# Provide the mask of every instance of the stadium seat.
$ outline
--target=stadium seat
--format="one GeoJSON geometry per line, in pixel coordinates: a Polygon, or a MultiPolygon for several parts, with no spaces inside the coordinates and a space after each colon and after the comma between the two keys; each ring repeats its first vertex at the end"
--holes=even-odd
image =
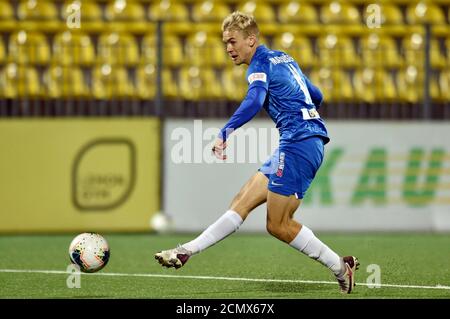
{"type": "Polygon", "coordinates": [[[298,1],[292,1],[280,4],[278,12],[278,20],[283,23],[290,23],[311,24],[315,24],[319,23],[318,20],[318,15],[315,8],[310,4],[298,1]]]}
{"type": "Polygon", "coordinates": [[[14,33],[10,35],[9,44],[9,60],[16,63],[23,64],[34,64],[38,65],[47,64],[50,59],[50,50],[47,41],[45,37],[42,33],[34,32],[28,32],[23,30],[14,33]]]}
{"type": "Polygon", "coordinates": [[[216,34],[208,34],[202,31],[199,31],[189,36],[186,42],[186,63],[192,65],[219,66],[224,66],[227,58],[226,51],[224,48],[224,45],[220,36],[216,34]]]}
{"type": "Polygon", "coordinates": [[[145,12],[141,4],[138,2],[127,0],[113,0],[106,5],[105,12],[105,16],[106,20],[110,22],[110,27],[115,30],[134,32],[145,31],[146,27],[145,12]]]}
{"type": "Polygon", "coordinates": [[[139,62],[139,51],[137,43],[135,38],[131,35],[127,33],[122,33],[113,32],[100,35],[98,42],[98,53],[99,59],[101,63],[110,64],[117,64],[130,66],[135,65],[139,62]]]}
{"type": "Polygon", "coordinates": [[[360,48],[362,57],[362,61],[365,66],[376,67],[400,67],[402,64],[402,59],[399,53],[395,43],[394,39],[388,36],[380,35],[376,33],[370,33],[362,38],[360,44],[360,48]]]}
{"type": "Polygon", "coordinates": [[[441,100],[446,102],[450,101],[450,68],[446,68],[439,73],[439,82],[440,96],[441,100]]]}
{"type": "Polygon", "coordinates": [[[22,66],[15,63],[8,63],[4,68],[1,74],[0,83],[0,96],[7,98],[26,98],[41,97],[41,88],[38,73],[36,69],[32,67],[22,66]]]}
{"type": "Polygon", "coordinates": [[[245,96],[248,88],[248,84],[246,78],[246,68],[242,66],[237,67],[233,66],[225,69],[222,72],[222,84],[224,91],[225,98],[231,101],[241,101],[245,96]]]}
{"type": "Polygon", "coordinates": [[[192,10],[192,15],[193,21],[198,22],[221,22],[225,17],[231,13],[230,9],[225,3],[214,1],[209,0],[201,2],[195,3],[192,10]]]}
{"type": "Polygon", "coordinates": [[[6,59],[6,51],[4,43],[2,38],[0,38],[0,65],[4,63],[6,59]]]}
{"type": "Polygon", "coordinates": [[[187,8],[184,4],[175,1],[165,0],[156,1],[149,6],[148,14],[150,19],[153,21],[161,20],[168,21],[189,21],[189,13],[187,8]]]}
{"type": "Polygon", "coordinates": [[[396,88],[394,79],[392,75],[383,69],[377,69],[368,67],[366,68],[357,70],[354,75],[353,79],[354,95],[356,100],[363,101],[369,103],[390,101],[394,101],[397,96],[396,88]]]}
{"type": "Polygon", "coordinates": [[[446,20],[444,14],[441,9],[437,6],[431,3],[426,3],[425,1],[421,1],[416,4],[412,4],[407,7],[406,12],[406,19],[409,24],[422,24],[427,22],[434,24],[439,24],[443,25],[446,24],[446,20]]]}
{"type": "Polygon", "coordinates": [[[352,40],[348,37],[331,33],[326,35],[319,37],[317,42],[321,66],[335,66],[354,67],[360,65],[360,60],[356,53],[352,40]]]}
{"type": "Polygon", "coordinates": [[[272,49],[283,51],[290,55],[299,63],[300,67],[307,67],[315,65],[316,60],[310,40],[306,37],[301,35],[295,35],[289,32],[285,32],[276,36],[273,41],[272,49]]]}
{"type": "Polygon", "coordinates": [[[361,18],[359,12],[357,8],[351,4],[347,3],[343,3],[339,1],[334,1],[323,5],[320,9],[320,16],[322,23],[329,24],[341,24],[339,23],[348,24],[361,24],[361,18]]]}
{"type": "Polygon", "coordinates": [[[333,68],[323,67],[318,70],[316,69],[312,71],[309,77],[314,84],[320,88],[324,96],[324,100],[332,102],[353,101],[353,90],[349,74],[343,71],[339,68],[333,68]]]}
{"type": "Polygon", "coordinates": [[[85,1],[71,0],[64,3],[61,8],[61,15],[65,21],[69,21],[71,16],[78,11],[80,12],[80,28],[82,25],[82,30],[85,32],[100,32],[104,30],[104,25],[102,16],[102,12],[97,2],[93,1],[85,1]],[[82,18],[81,16],[82,11],[82,18]]]}
{"type": "MultiPolygon", "coordinates": [[[[401,10],[398,6],[394,4],[382,3],[376,3],[377,7],[378,6],[381,17],[380,21],[382,25],[403,25],[404,21],[403,20],[403,16],[401,10]]],[[[372,16],[375,12],[370,7],[374,3],[368,3],[364,8],[364,22],[371,22],[372,16]]]]}
{"type": "MultiPolygon", "coordinates": [[[[151,64],[140,65],[137,69],[136,75],[137,95],[142,99],[154,99],[156,92],[156,69],[155,65],[151,64]]],[[[165,98],[174,98],[178,97],[178,88],[174,77],[170,69],[164,68],[162,71],[162,78],[163,94],[165,98]]]]}
{"type": "Polygon", "coordinates": [[[57,64],[64,65],[69,65],[73,64],[80,65],[92,65],[95,61],[95,50],[91,39],[86,33],[66,31],[56,35],[53,41],[53,59],[57,64]]]}
{"type": "MultiPolygon", "coordinates": [[[[411,103],[416,103],[421,102],[424,96],[424,75],[422,70],[413,65],[409,65],[408,67],[402,70],[398,73],[397,80],[397,84],[400,100],[411,103]]],[[[430,76],[430,95],[431,99],[436,100],[440,98],[439,86],[437,78],[433,76],[430,76]]]]}
{"type": "Polygon", "coordinates": [[[81,69],[74,66],[61,66],[58,65],[49,67],[44,74],[44,83],[46,87],[46,96],[52,98],[80,98],[89,96],[89,90],[84,80],[84,77],[81,69]]]}
{"type": "Polygon", "coordinates": [[[107,64],[99,65],[94,68],[92,76],[92,89],[94,97],[98,99],[123,98],[129,98],[133,96],[135,92],[133,84],[128,75],[128,71],[122,66],[115,66],[107,64]]]}
{"type": "Polygon", "coordinates": [[[206,68],[200,68],[196,66],[181,68],[180,75],[180,91],[182,97],[187,100],[196,101],[204,99],[206,100],[217,99],[223,97],[223,89],[218,77],[212,69],[206,68]]]}
{"type": "Polygon", "coordinates": [[[4,0],[0,0],[0,30],[6,31],[10,31],[14,29],[16,26],[16,22],[13,9],[9,1],[4,0]]]}
{"type": "Polygon", "coordinates": [[[42,0],[22,0],[18,5],[17,11],[17,15],[20,21],[20,27],[27,30],[53,31],[59,29],[60,23],[58,17],[57,9],[52,1],[42,0]]]}
{"type": "Polygon", "coordinates": [[[450,66],[450,34],[445,41],[445,48],[447,55],[447,61],[446,65],[449,66],[450,66]]]}
{"type": "MultiPolygon", "coordinates": [[[[180,41],[178,37],[169,33],[165,33],[163,36],[163,64],[166,66],[178,66],[182,64],[184,58],[183,53],[183,49],[180,41]]],[[[142,52],[141,59],[144,64],[156,64],[157,58],[156,41],[156,37],[153,33],[145,36],[142,41],[142,52]]]]}
{"type": "MultiPolygon", "coordinates": [[[[425,53],[424,51],[425,41],[424,37],[418,33],[413,33],[413,34],[403,39],[402,44],[405,56],[406,63],[418,66],[424,66],[425,53]]],[[[446,64],[445,58],[442,53],[438,41],[435,39],[431,39],[430,52],[431,66],[434,68],[443,68],[446,64]]]]}
{"type": "Polygon", "coordinates": [[[276,19],[274,11],[270,4],[264,2],[258,1],[248,1],[239,5],[238,10],[248,14],[253,15],[258,23],[275,23],[276,19]]]}

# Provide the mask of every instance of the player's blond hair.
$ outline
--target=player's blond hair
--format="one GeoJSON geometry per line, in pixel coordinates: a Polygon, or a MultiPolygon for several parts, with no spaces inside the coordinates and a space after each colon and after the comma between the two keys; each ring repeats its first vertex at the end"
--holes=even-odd
{"type": "Polygon", "coordinates": [[[250,35],[255,35],[257,39],[259,35],[259,29],[257,24],[255,18],[251,15],[237,11],[235,11],[229,15],[225,18],[222,24],[222,32],[227,31],[241,31],[246,39],[250,35]]]}

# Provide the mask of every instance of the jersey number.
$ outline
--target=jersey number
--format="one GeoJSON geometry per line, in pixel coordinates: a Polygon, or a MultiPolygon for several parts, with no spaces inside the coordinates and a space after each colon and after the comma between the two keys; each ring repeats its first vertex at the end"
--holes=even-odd
{"type": "Polygon", "coordinates": [[[313,103],[308,89],[303,79],[296,68],[292,65],[291,64],[287,64],[291,72],[291,73],[294,77],[299,85],[305,96],[306,103],[310,105],[313,105],[313,103]]]}

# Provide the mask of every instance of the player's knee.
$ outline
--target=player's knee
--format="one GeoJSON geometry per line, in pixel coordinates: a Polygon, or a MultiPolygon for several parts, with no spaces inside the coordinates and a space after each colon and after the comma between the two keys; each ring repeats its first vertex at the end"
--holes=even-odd
{"type": "Polygon", "coordinates": [[[283,230],[282,225],[279,223],[271,221],[267,221],[266,226],[268,233],[277,238],[279,238],[282,236],[283,230]]]}

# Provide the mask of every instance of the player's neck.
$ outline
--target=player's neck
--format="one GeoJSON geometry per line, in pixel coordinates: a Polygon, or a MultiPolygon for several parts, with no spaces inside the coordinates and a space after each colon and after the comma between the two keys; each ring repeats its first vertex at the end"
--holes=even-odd
{"type": "Polygon", "coordinates": [[[257,41],[254,46],[251,49],[250,53],[248,57],[245,61],[245,64],[249,65],[251,63],[252,59],[255,54],[257,49],[260,44],[257,41]]]}

